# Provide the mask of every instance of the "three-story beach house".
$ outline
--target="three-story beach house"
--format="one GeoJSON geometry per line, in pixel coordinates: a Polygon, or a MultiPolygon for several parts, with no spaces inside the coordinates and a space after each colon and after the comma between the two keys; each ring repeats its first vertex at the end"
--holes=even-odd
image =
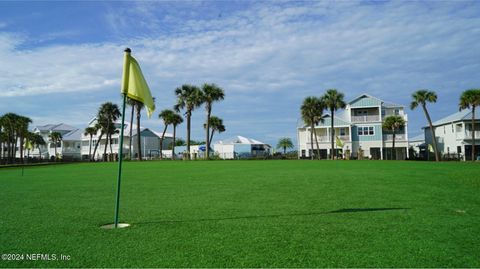
{"type": "MultiPolygon", "coordinates": [[[[392,155],[399,160],[408,158],[408,118],[403,105],[396,104],[384,101],[367,94],[362,94],[347,103],[345,110],[339,111],[335,114],[334,124],[336,155],[343,158],[374,159],[391,159],[392,155]],[[393,155],[392,150],[393,135],[391,131],[382,129],[382,124],[385,118],[391,115],[400,115],[406,122],[405,126],[395,132],[395,155],[393,155]]],[[[322,121],[314,127],[314,134],[313,141],[310,141],[310,127],[301,122],[297,129],[297,138],[299,151],[299,158],[310,158],[312,155],[312,143],[315,157],[318,153],[323,160],[331,155],[331,115],[325,114],[322,121]],[[316,141],[318,141],[318,150],[317,145],[316,141]]]]}

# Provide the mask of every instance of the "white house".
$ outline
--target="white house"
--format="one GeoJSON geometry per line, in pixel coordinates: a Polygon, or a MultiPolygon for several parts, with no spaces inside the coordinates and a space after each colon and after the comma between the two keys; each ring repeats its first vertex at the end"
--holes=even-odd
{"type": "MultiPolygon", "coordinates": [[[[160,140],[162,134],[145,127],[140,127],[140,151],[143,158],[158,158],[160,154],[160,140]]],[[[98,131],[97,134],[93,135],[91,141],[89,135],[85,135],[82,131],[81,140],[82,145],[81,148],[81,155],[83,160],[88,160],[90,154],[95,152],[94,159],[101,160],[105,151],[106,137],[102,136],[96,152],[95,150],[95,146],[102,132],[98,131]]],[[[116,157],[118,157],[120,132],[121,122],[117,121],[115,125],[117,132],[112,135],[112,144],[107,146],[106,151],[107,154],[112,154],[116,157]]],[[[125,158],[130,156],[129,148],[130,150],[130,123],[125,121],[124,128],[124,143],[123,152],[125,158]]],[[[170,147],[174,137],[170,133],[166,133],[163,142],[163,157],[171,157],[171,152],[170,147]]],[[[132,135],[132,158],[138,158],[137,125],[133,124],[132,135]]],[[[88,124],[89,127],[94,127],[98,121],[94,117],[88,124]]]]}
{"type": "Polygon", "coordinates": [[[33,132],[41,135],[46,143],[46,145],[40,147],[40,151],[36,148],[30,152],[30,156],[35,157],[40,156],[45,159],[51,158],[55,158],[55,144],[50,141],[49,136],[52,132],[56,132],[60,133],[62,137],[61,141],[57,145],[57,155],[62,158],[67,159],[78,160],[81,158],[80,151],[81,139],[81,135],[82,131],[78,128],[62,123],[58,124],[49,124],[41,126],[38,126],[33,129],[33,132]]]}
{"type": "MultiPolygon", "coordinates": [[[[384,101],[367,94],[362,94],[347,103],[345,110],[335,112],[334,127],[335,136],[343,143],[343,148],[334,141],[337,152],[336,156],[342,156],[350,158],[390,159],[392,155],[392,149],[393,135],[390,131],[382,130],[382,123],[387,116],[396,115],[402,116],[406,123],[405,127],[395,133],[395,143],[396,159],[408,159],[408,118],[403,105],[396,104],[384,101]]],[[[310,126],[305,125],[302,120],[297,129],[297,137],[299,152],[299,158],[310,158],[312,155],[312,144],[314,149],[314,153],[325,159],[331,154],[331,115],[326,114],[321,122],[314,127],[314,136],[313,141],[310,141],[310,126]],[[319,151],[317,149],[316,142],[318,139],[319,151]]]]}
{"type": "Polygon", "coordinates": [[[222,140],[217,142],[213,144],[214,151],[220,158],[225,159],[236,159],[254,157],[258,157],[267,156],[271,154],[271,146],[267,144],[257,140],[240,136],[236,136],[229,139],[222,140]]]}
{"type": "Polygon", "coordinates": [[[414,155],[408,157],[412,158],[416,158],[423,159],[427,158],[427,147],[425,142],[425,138],[424,134],[420,134],[422,135],[419,135],[409,139],[409,155],[414,155]]]}
{"type": "MultiPolygon", "coordinates": [[[[471,160],[472,144],[472,133],[475,132],[475,151],[478,159],[480,155],[480,112],[477,110],[475,114],[476,121],[475,122],[475,130],[472,130],[472,126],[471,122],[472,116],[472,109],[467,109],[455,113],[441,119],[432,123],[435,133],[438,149],[443,158],[451,158],[456,155],[459,158],[463,160],[471,160]]],[[[431,134],[430,126],[424,127],[425,140],[426,144],[432,145],[433,141],[431,134]]]]}

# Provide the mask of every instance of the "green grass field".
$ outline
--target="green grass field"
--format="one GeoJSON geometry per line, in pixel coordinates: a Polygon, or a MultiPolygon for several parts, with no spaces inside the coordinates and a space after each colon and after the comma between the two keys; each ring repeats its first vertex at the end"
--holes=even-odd
{"type": "Polygon", "coordinates": [[[117,230],[105,230],[98,227],[113,221],[117,165],[113,163],[77,164],[26,168],[23,178],[19,168],[0,169],[0,254],[12,253],[25,254],[31,253],[69,255],[69,261],[0,261],[0,267],[480,267],[480,165],[471,163],[449,163],[366,161],[249,161],[179,162],[159,162],[125,163],[120,214],[121,221],[133,224],[129,228],[117,230]]]}

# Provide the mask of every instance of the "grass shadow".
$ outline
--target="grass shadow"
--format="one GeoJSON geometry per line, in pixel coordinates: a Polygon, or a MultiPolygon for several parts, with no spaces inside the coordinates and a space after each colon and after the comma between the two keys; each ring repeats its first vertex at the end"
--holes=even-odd
{"type": "Polygon", "coordinates": [[[164,220],[133,223],[137,225],[148,224],[171,223],[178,223],[201,222],[216,221],[231,220],[250,219],[273,218],[284,217],[307,216],[312,216],[329,214],[338,213],[346,213],[369,212],[387,211],[398,210],[407,210],[411,208],[346,208],[337,210],[325,212],[311,212],[301,213],[281,214],[261,215],[241,216],[237,216],[218,218],[206,218],[196,219],[174,220],[164,220]]]}

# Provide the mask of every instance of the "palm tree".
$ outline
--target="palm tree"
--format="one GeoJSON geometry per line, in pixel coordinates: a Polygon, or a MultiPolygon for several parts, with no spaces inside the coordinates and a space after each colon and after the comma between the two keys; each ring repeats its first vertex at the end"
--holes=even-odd
{"type": "Polygon", "coordinates": [[[49,138],[50,142],[54,144],[55,152],[55,162],[57,159],[57,145],[62,139],[62,135],[58,132],[52,132],[49,134],[49,138]]]}
{"type": "Polygon", "coordinates": [[[176,88],[175,93],[177,97],[177,102],[174,108],[179,113],[181,109],[185,109],[185,114],[187,121],[187,137],[186,141],[187,145],[187,151],[188,159],[190,159],[190,145],[191,125],[191,121],[192,111],[203,103],[203,99],[204,100],[202,91],[197,87],[189,84],[185,84],[180,87],[176,88]]]}
{"type": "Polygon", "coordinates": [[[22,164],[24,160],[23,155],[24,157],[24,142],[27,137],[29,133],[28,128],[29,124],[33,122],[30,118],[22,116],[19,116],[18,119],[16,131],[18,136],[19,141],[20,159],[20,160],[22,164]]]}
{"type": "MultiPolygon", "coordinates": [[[[301,115],[303,120],[306,124],[310,126],[311,146],[311,152],[312,150],[311,159],[313,160],[314,151],[313,146],[313,133],[315,132],[314,127],[316,125],[320,122],[323,121],[322,117],[323,111],[325,107],[321,99],[313,96],[305,98],[301,107],[301,115]]],[[[317,136],[315,133],[315,139],[318,153],[319,153],[319,148],[317,136]]],[[[320,153],[317,158],[320,159],[320,153]]]]}
{"type": "Polygon", "coordinates": [[[437,99],[437,95],[434,91],[430,91],[426,89],[421,89],[423,90],[418,90],[412,94],[412,99],[413,99],[410,105],[411,110],[414,110],[416,107],[421,106],[426,117],[429,125],[431,134],[433,141],[433,146],[435,154],[435,158],[437,162],[440,160],[435,133],[431,119],[428,111],[426,107],[426,102],[432,103],[436,103],[437,99]]]}
{"type": "Polygon", "coordinates": [[[22,116],[18,115],[14,113],[5,113],[1,118],[1,120],[4,132],[5,141],[7,148],[7,158],[9,163],[13,163],[15,159],[16,151],[16,146],[18,139],[19,134],[18,132],[20,123],[22,116]]]}
{"type": "Polygon", "coordinates": [[[96,130],[97,128],[97,134],[99,129],[100,133],[100,136],[98,136],[97,142],[96,142],[93,153],[91,159],[91,161],[94,161],[95,159],[97,149],[104,134],[104,129],[101,127],[106,124],[102,122],[105,120],[104,119],[97,116],[97,121],[94,127],[96,130]]]}
{"type": "Polygon", "coordinates": [[[42,159],[41,149],[40,147],[44,145],[46,145],[46,143],[41,135],[37,133],[34,133],[31,138],[32,140],[33,147],[36,147],[38,150],[39,154],[39,158],[42,159]]]}
{"type": "Polygon", "coordinates": [[[98,118],[104,133],[106,137],[104,152],[104,160],[106,160],[107,152],[107,148],[110,141],[111,144],[111,137],[115,132],[116,128],[115,127],[115,122],[121,115],[119,107],[117,105],[110,102],[106,102],[101,105],[98,112],[98,118]]]}
{"type": "Polygon", "coordinates": [[[137,130],[137,134],[138,160],[141,161],[142,161],[141,142],[140,126],[141,110],[143,109],[144,105],[143,103],[136,101],[135,105],[136,111],[136,121],[137,127],[136,125],[137,130]]]}
{"type": "Polygon", "coordinates": [[[334,159],[336,154],[334,144],[335,139],[334,118],[334,114],[338,109],[342,109],[346,107],[346,104],[344,100],[344,94],[340,92],[339,92],[335,89],[328,89],[324,95],[322,97],[322,101],[324,104],[326,108],[330,110],[331,122],[331,157],[332,161],[334,159]]]}
{"type": "Polygon", "coordinates": [[[289,148],[294,148],[293,143],[291,139],[287,137],[283,137],[285,138],[280,138],[277,145],[277,149],[283,148],[283,153],[285,156],[286,152],[286,149],[289,148]]]}
{"type": "Polygon", "coordinates": [[[175,147],[177,143],[176,142],[176,127],[183,122],[183,119],[181,115],[176,113],[175,113],[171,116],[171,120],[170,122],[173,126],[173,132],[172,151],[172,160],[175,160],[175,147]]]}
{"type": "Polygon", "coordinates": [[[210,121],[212,106],[213,102],[220,101],[224,99],[225,95],[223,89],[222,89],[215,84],[211,83],[213,84],[204,84],[202,87],[204,101],[207,114],[206,127],[206,159],[210,158],[209,157],[210,151],[210,145],[211,141],[209,140],[210,138],[209,131],[210,133],[210,121]]]}
{"type": "Polygon", "coordinates": [[[31,158],[30,157],[30,151],[33,150],[34,147],[33,142],[33,138],[35,134],[32,132],[28,131],[25,136],[24,143],[24,149],[28,150],[27,151],[27,159],[31,158]]]}
{"type": "Polygon", "coordinates": [[[87,127],[85,130],[84,135],[90,137],[89,144],[89,160],[93,159],[92,158],[91,151],[92,147],[92,143],[93,135],[95,135],[97,132],[98,131],[96,127],[94,126],[90,127],[87,127]]]}
{"type": "Polygon", "coordinates": [[[405,126],[405,122],[403,118],[403,117],[397,115],[394,115],[386,117],[382,125],[383,128],[392,132],[392,160],[396,160],[395,147],[396,131],[405,126]]]}
{"type": "MultiPolygon", "coordinates": [[[[213,141],[213,136],[216,130],[219,133],[221,133],[225,131],[226,129],[221,118],[215,116],[211,116],[210,119],[210,127],[211,131],[209,139],[210,143],[213,141]]],[[[204,124],[204,128],[207,129],[206,124],[204,124]]]]}
{"type": "Polygon", "coordinates": [[[135,105],[137,102],[137,101],[128,97],[127,96],[126,102],[131,108],[131,113],[129,131],[129,157],[131,161],[132,159],[132,149],[133,145],[132,144],[133,136],[132,138],[133,123],[135,107],[135,105]]]}
{"type": "Polygon", "coordinates": [[[172,124],[172,120],[174,115],[176,114],[173,110],[167,109],[160,111],[159,118],[161,118],[163,120],[164,124],[164,129],[162,133],[162,135],[160,139],[160,159],[162,159],[162,158],[163,152],[162,154],[163,147],[163,143],[165,134],[168,127],[168,125],[172,124]]]}
{"type": "Polygon", "coordinates": [[[460,98],[460,101],[459,106],[460,110],[467,109],[471,107],[472,111],[472,118],[471,122],[472,126],[472,151],[471,153],[472,161],[474,161],[476,156],[475,153],[475,111],[477,106],[480,106],[480,89],[470,89],[463,92],[460,98]]]}

